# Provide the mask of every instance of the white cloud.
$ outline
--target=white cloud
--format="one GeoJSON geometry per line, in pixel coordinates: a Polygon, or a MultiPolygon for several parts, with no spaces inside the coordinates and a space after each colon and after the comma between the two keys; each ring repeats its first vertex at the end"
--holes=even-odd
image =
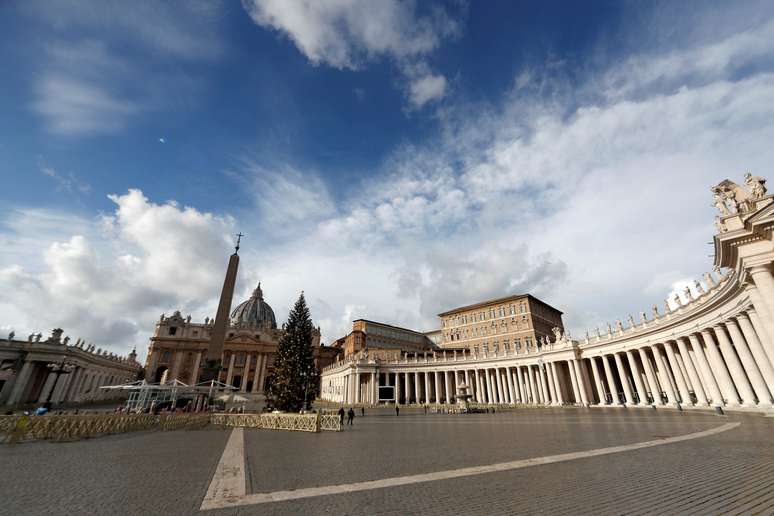
{"type": "Polygon", "coordinates": [[[418,15],[415,2],[392,0],[338,0],[331,2],[319,2],[311,0],[243,0],[243,6],[255,23],[263,27],[274,29],[290,39],[314,65],[323,64],[342,69],[359,69],[369,61],[384,58],[395,59],[409,84],[409,97],[412,107],[419,108],[428,102],[442,98],[446,90],[446,80],[441,74],[431,74],[425,58],[440,46],[441,42],[459,32],[458,24],[449,17],[445,10],[437,8],[425,15],[418,15]],[[428,70],[420,74],[412,70],[418,67],[428,70]]]}
{"type": "MultiPolygon", "coordinates": [[[[143,353],[154,322],[160,313],[177,308],[194,313],[201,318],[214,313],[211,298],[217,295],[225,268],[233,220],[198,211],[192,208],[182,208],[173,203],[153,204],[135,189],[123,195],[110,196],[117,208],[113,215],[101,220],[77,220],[51,212],[36,219],[60,221],[61,225],[36,224],[45,234],[36,234],[35,242],[50,241],[41,254],[29,255],[24,265],[0,265],[0,321],[14,328],[19,335],[61,327],[74,338],[80,336],[105,349],[123,353],[135,346],[143,353]],[[74,236],[61,240],[68,232],[74,236]]],[[[12,250],[17,260],[26,254],[18,247],[12,250]]],[[[35,220],[35,213],[24,215],[22,220],[35,220]]],[[[19,222],[12,222],[6,226],[19,228],[19,222]]]]}
{"type": "Polygon", "coordinates": [[[218,57],[222,51],[215,14],[219,12],[218,4],[192,2],[176,5],[171,3],[135,2],[130,5],[119,2],[105,2],[93,4],[64,0],[44,3],[30,2],[21,8],[29,17],[39,22],[40,33],[44,35],[37,49],[42,53],[33,80],[34,100],[30,106],[44,121],[49,132],[65,136],[111,133],[122,129],[140,114],[154,109],[170,109],[198,87],[196,79],[165,65],[172,60],[211,60],[218,57]]]}
{"type": "Polygon", "coordinates": [[[91,190],[91,186],[87,183],[81,181],[71,172],[64,174],[60,173],[54,168],[48,165],[41,159],[39,162],[39,167],[42,174],[53,179],[57,184],[57,190],[72,193],[88,194],[91,190]]]}
{"type": "Polygon", "coordinates": [[[430,74],[417,79],[411,82],[410,87],[410,100],[412,105],[419,108],[431,101],[440,99],[446,94],[447,82],[444,76],[430,74]]]}

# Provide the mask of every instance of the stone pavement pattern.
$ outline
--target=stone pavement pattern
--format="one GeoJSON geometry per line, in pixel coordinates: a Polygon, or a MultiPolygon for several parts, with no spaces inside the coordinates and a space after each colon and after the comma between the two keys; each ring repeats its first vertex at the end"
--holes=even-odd
{"type": "MultiPolygon", "coordinates": [[[[741,427],[709,437],[605,456],[503,472],[397,487],[210,511],[206,514],[266,514],[311,513],[362,514],[450,513],[463,514],[547,513],[556,514],[726,513],[774,513],[774,418],[739,415],[718,418],[710,413],[605,409],[545,409],[481,415],[439,415],[402,411],[399,418],[391,411],[371,411],[344,432],[315,434],[246,430],[247,493],[256,493],[371,480],[627,444],[710,429],[732,421],[742,422],[741,427]]],[[[0,447],[0,463],[10,465],[13,474],[0,477],[0,494],[5,501],[0,514],[59,514],[63,510],[96,514],[196,514],[229,436],[229,430],[199,430],[114,436],[74,443],[37,443],[0,447]]]]}

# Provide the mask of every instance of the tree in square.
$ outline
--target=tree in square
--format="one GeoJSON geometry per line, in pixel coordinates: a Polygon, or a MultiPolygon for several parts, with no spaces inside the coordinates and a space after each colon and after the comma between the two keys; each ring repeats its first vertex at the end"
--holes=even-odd
{"type": "Polygon", "coordinates": [[[284,327],[285,332],[278,345],[274,363],[274,370],[268,390],[268,404],[278,410],[289,412],[297,412],[304,408],[309,409],[318,392],[318,373],[314,364],[312,348],[314,326],[312,322],[310,312],[302,292],[290,313],[287,322],[284,327]]]}

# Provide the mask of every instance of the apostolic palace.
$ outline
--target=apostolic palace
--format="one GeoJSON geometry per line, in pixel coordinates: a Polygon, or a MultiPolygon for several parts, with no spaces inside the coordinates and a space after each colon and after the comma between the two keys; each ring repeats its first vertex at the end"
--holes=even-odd
{"type": "Polygon", "coordinates": [[[423,333],[367,321],[355,321],[352,333],[333,344],[343,350],[340,359],[322,370],[321,398],[340,403],[454,404],[457,393],[466,388],[481,404],[508,404],[715,407],[730,409],[771,409],[774,396],[774,240],[774,196],[767,194],[764,179],[747,174],[743,186],[726,179],[712,189],[717,213],[714,240],[714,273],[708,273],[681,297],[666,300],[661,309],[654,304],[648,314],[641,311],[637,320],[632,315],[575,340],[564,331],[560,311],[529,295],[515,295],[450,310],[440,314],[440,331],[423,333]]]}

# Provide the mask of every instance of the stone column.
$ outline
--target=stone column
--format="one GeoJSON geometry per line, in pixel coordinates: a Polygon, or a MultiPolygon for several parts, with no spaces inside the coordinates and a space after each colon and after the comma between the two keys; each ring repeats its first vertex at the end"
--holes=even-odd
{"type": "Polygon", "coordinates": [[[530,403],[535,404],[539,403],[538,395],[537,394],[535,385],[533,380],[532,367],[531,365],[527,365],[526,370],[530,395],[530,403]]]}
{"type": "Polygon", "coordinates": [[[611,393],[612,399],[612,403],[616,404],[620,403],[617,387],[615,383],[615,379],[612,372],[607,356],[603,354],[602,358],[604,371],[611,393]]]}
{"type": "Polygon", "coordinates": [[[677,396],[673,388],[669,378],[669,372],[662,357],[661,352],[657,345],[653,345],[651,348],[656,366],[662,379],[662,383],[667,393],[668,401],[669,404],[677,405],[678,401],[677,396]]]}
{"type": "Polygon", "coordinates": [[[774,367],[774,341],[768,338],[764,327],[756,311],[752,307],[746,312],[752,326],[764,351],[764,355],[768,358],[768,362],[774,367]]]}
{"type": "Polygon", "coordinates": [[[194,363],[189,380],[189,385],[195,385],[198,381],[200,361],[201,359],[201,351],[196,351],[195,356],[194,363]]]}
{"type": "Polygon", "coordinates": [[[519,393],[521,403],[526,404],[529,402],[524,383],[523,372],[521,366],[517,366],[516,370],[519,393]]]}
{"type": "Polygon", "coordinates": [[[660,405],[664,405],[658,383],[656,381],[654,372],[646,352],[644,348],[639,348],[638,350],[643,366],[648,384],[649,384],[650,391],[654,400],[654,404],[660,405]]]}
{"type": "Polygon", "coordinates": [[[414,376],[414,403],[418,404],[420,403],[419,390],[419,373],[415,371],[414,376]]]}
{"type": "Polygon", "coordinates": [[[247,384],[249,376],[252,356],[250,353],[247,353],[245,363],[243,370],[243,375],[240,387],[240,392],[247,393],[247,384]]]}
{"type": "Polygon", "coordinates": [[[515,404],[516,402],[514,385],[513,380],[510,369],[506,367],[505,369],[506,381],[508,390],[509,398],[511,404],[515,404]]]}
{"type": "Polygon", "coordinates": [[[572,360],[572,362],[576,372],[577,381],[582,403],[585,405],[589,404],[586,392],[585,383],[583,377],[583,373],[578,359],[572,360]]]}
{"type": "Polygon", "coordinates": [[[631,349],[626,351],[627,360],[629,364],[638,397],[638,404],[643,405],[647,405],[646,390],[642,380],[642,375],[635,357],[631,349]]]}
{"type": "Polygon", "coordinates": [[[441,385],[439,379],[439,374],[441,374],[437,371],[433,373],[434,377],[435,395],[435,403],[440,405],[441,401],[441,385]]]}
{"type": "Polygon", "coordinates": [[[445,396],[446,403],[451,405],[452,399],[450,373],[449,371],[445,371],[444,374],[445,396]]]}
{"type": "Polygon", "coordinates": [[[771,406],[771,395],[764,379],[743,336],[735,319],[728,319],[725,324],[728,330],[739,357],[744,367],[743,371],[749,379],[753,390],[759,404],[771,406]]]}
{"type": "MultiPolygon", "coordinates": [[[[749,272],[760,294],[760,298],[770,317],[774,317],[774,277],[767,265],[761,265],[759,266],[754,266],[749,269],[749,272]]],[[[760,308],[756,306],[760,312],[760,308]]]]}
{"type": "Polygon", "coordinates": [[[769,312],[758,289],[753,285],[749,283],[745,287],[745,292],[747,292],[753,304],[754,308],[748,312],[754,326],[772,364],[774,366],[774,317],[769,312]]]}
{"type": "Polygon", "coordinates": [[[464,380],[465,384],[468,388],[467,394],[472,394],[474,393],[474,389],[470,382],[470,379],[469,370],[465,369],[464,372],[464,380]]]}
{"type": "Polygon", "coordinates": [[[688,376],[693,387],[694,394],[696,395],[698,405],[707,405],[709,402],[700,380],[700,378],[692,360],[684,336],[676,339],[680,355],[682,358],[688,376]]]}
{"type": "Polygon", "coordinates": [[[720,389],[719,383],[714,374],[711,366],[704,351],[702,344],[697,335],[693,334],[688,336],[699,367],[704,383],[705,392],[712,398],[712,403],[717,406],[724,406],[725,402],[720,389]]]}
{"type": "Polygon", "coordinates": [[[774,395],[774,369],[762,346],[759,338],[747,314],[743,313],[737,316],[737,320],[745,339],[749,346],[753,356],[757,364],[770,393],[774,395]]]}
{"type": "Polygon", "coordinates": [[[360,374],[359,372],[355,374],[355,382],[354,386],[355,390],[354,403],[356,404],[360,404],[361,402],[361,372],[360,374]]]}
{"type": "Polygon", "coordinates": [[[574,367],[573,360],[568,360],[567,363],[573,390],[574,399],[576,405],[582,404],[579,388],[578,381],[576,377],[576,371],[574,367]]]}
{"type": "MultiPolygon", "coordinates": [[[[398,374],[397,372],[393,374],[395,375],[394,389],[395,405],[399,404],[400,394],[400,383],[399,372],[398,374]]],[[[388,377],[388,383],[389,381],[389,374],[391,373],[387,373],[388,377]]]]}
{"type": "Polygon", "coordinates": [[[226,384],[230,386],[232,384],[236,352],[232,352],[231,355],[227,372],[227,377],[226,384]]]}
{"type": "Polygon", "coordinates": [[[625,398],[625,402],[628,406],[633,404],[633,399],[628,378],[625,367],[623,363],[619,353],[614,353],[613,355],[616,366],[622,386],[624,393],[625,398]]]}
{"type": "Polygon", "coordinates": [[[500,368],[496,366],[494,370],[495,378],[495,383],[497,386],[497,399],[498,403],[502,403],[506,399],[503,395],[503,383],[502,378],[500,375],[500,368]]]}
{"type": "Polygon", "coordinates": [[[405,399],[404,401],[406,405],[409,405],[411,402],[410,375],[410,373],[406,372],[408,373],[404,373],[405,389],[405,399]]]}
{"type": "Polygon", "coordinates": [[[550,401],[548,393],[546,380],[545,375],[544,365],[538,365],[537,370],[539,376],[540,382],[540,387],[542,392],[543,400],[543,404],[550,405],[550,401]]]}
{"type": "Polygon", "coordinates": [[[600,405],[606,404],[606,400],[605,393],[600,377],[595,357],[590,357],[591,367],[595,385],[597,392],[598,397],[600,401],[600,405]]]}
{"type": "Polygon", "coordinates": [[[690,393],[686,382],[684,378],[676,356],[670,342],[664,342],[664,347],[666,354],[668,363],[672,370],[680,395],[682,403],[692,405],[694,405],[690,397],[690,393]]]}
{"type": "Polygon", "coordinates": [[[554,385],[556,394],[556,403],[561,406],[564,403],[561,383],[560,383],[556,368],[556,362],[550,362],[549,364],[554,385]]]}
{"type": "Polygon", "coordinates": [[[261,385],[260,387],[261,379],[261,369],[263,366],[264,359],[264,355],[259,353],[255,358],[255,374],[253,377],[253,393],[259,392],[261,385]]]}
{"type": "Polygon", "coordinates": [[[731,375],[733,382],[743,406],[754,406],[756,401],[752,388],[746,376],[741,364],[727,335],[725,329],[720,323],[712,327],[718,342],[721,353],[731,375]]]}

